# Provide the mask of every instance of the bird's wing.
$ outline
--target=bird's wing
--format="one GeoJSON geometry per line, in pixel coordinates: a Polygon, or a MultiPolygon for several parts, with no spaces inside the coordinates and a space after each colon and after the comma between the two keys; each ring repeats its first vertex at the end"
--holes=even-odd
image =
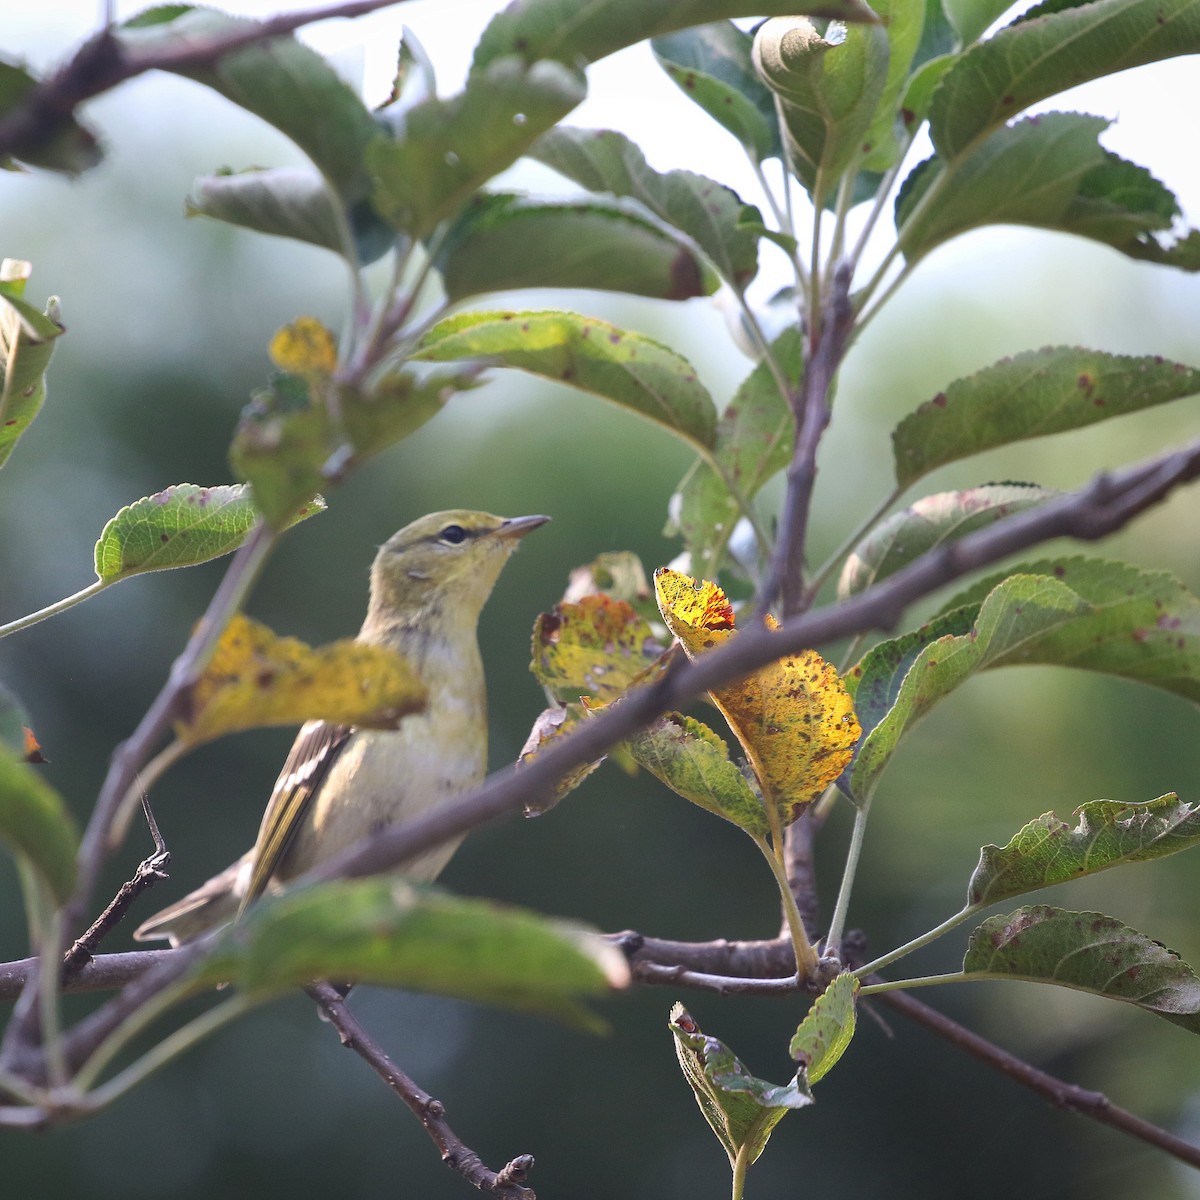
{"type": "Polygon", "coordinates": [[[305,813],[353,731],[350,727],[311,720],[300,729],[275,784],[262,821],[253,853],[253,866],[249,885],[241,903],[241,911],[264,891],[301,824],[305,813]]]}

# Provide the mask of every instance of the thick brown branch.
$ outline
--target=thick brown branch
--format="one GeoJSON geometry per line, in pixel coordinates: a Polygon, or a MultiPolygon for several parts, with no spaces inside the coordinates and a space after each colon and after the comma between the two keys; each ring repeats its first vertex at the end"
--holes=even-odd
{"type": "Polygon", "coordinates": [[[929,1029],[982,1062],[1040,1095],[1057,1106],[1106,1124],[1159,1149],[1196,1168],[1200,1168],[1200,1148],[1149,1122],[1115,1105],[1102,1093],[1078,1087],[1043,1072],[961,1025],[903,991],[890,991],[877,994],[874,998],[929,1029]]]}
{"type": "MultiPolygon", "coordinates": [[[[117,990],[141,977],[151,968],[176,956],[177,950],[157,949],[99,955],[81,964],[64,985],[64,991],[73,993],[117,990]]],[[[38,958],[31,957],[0,964],[0,1000],[13,1000],[19,995],[26,982],[37,970],[38,958]]]]}
{"type": "Polygon", "coordinates": [[[62,123],[80,104],[146,71],[157,69],[179,71],[205,66],[248,46],[290,33],[303,26],[327,19],[357,17],[396,4],[400,0],[351,0],[301,12],[287,13],[251,23],[212,38],[195,39],[168,49],[125,46],[106,29],[89,39],[63,68],[31,89],[0,121],[0,157],[29,155],[56,135],[62,123]]]}
{"type": "Polygon", "coordinates": [[[306,989],[337,1031],[343,1045],[358,1054],[416,1116],[439,1150],[443,1161],[479,1190],[509,1200],[536,1200],[534,1191],[522,1185],[533,1164],[532,1155],[522,1155],[509,1162],[500,1172],[492,1172],[482,1161],[477,1153],[465,1145],[449,1126],[442,1103],[431,1096],[396,1066],[350,1011],[341,993],[329,983],[317,983],[306,989]]]}

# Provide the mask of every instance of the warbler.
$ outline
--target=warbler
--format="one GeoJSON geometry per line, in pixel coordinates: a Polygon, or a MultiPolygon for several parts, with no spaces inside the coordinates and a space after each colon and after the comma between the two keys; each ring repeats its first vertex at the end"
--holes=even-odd
{"type": "MultiPolygon", "coordinates": [[[[273,789],[253,849],[195,891],[147,920],[134,933],[135,940],[169,939],[174,946],[229,921],[268,888],[275,889],[364,838],[438,807],[482,782],[486,769],[487,729],[485,682],[477,638],[478,619],[504,565],[525,535],[550,520],[542,514],[508,519],[481,512],[454,510],[426,515],[398,531],[379,549],[371,570],[369,608],[357,641],[393,648],[408,660],[428,690],[427,708],[402,720],[396,731],[374,731],[310,720],[300,730],[273,789]]],[[[431,881],[450,859],[461,839],[440,845],[401,867],[406,878],[431,881]]]]}

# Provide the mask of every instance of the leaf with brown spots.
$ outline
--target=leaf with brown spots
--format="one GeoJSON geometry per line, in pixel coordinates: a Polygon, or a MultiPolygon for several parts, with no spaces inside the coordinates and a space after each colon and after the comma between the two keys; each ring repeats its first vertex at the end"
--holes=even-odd
{"type": "Polygon", "coordinates": [[[963,964],[963,972],[972,979],[1020,980],[1058,985],[1133,1004],[1193,1032],[1200,1032],[1200,979],[1176,953],[1112,917],[1093,912],[1074,912],[1036,904],[986,920],[973,932],[963,964]]]}
{"type": "Polygon", "coordinates": [[[813,1085],[826,1075],[841,1058],[852,1040],[856,1027],[855,996],[859,986],[859,980],[850,972],[843,972],[834,978],[827,988],[814,1002],[789,1043],[789,1053],[803,1065],[808,1085],[813,1085]]]}
{"type": "Polygon", "coordinates": [[[582,597],[578,602],[562,602],[536,619],[533,633],[531,669],[541,684],[566,701],[576,701],[584,694],[607,702],[621,695],[662,653],[662,648],[654,639],[648,624],[625,602],[601,593],[582,597]]]}
{"type": "Polygon", "coordinates": [[[562,311],[536,312],[463,312],[439,322],[421,339],[412,357],[417,360],[434,361],[482,360],[492,364],[520,369],[600,396],[653,421],[692,444],[708,449],[714,441],[716,416],[712,400],[690,363],[676,352],[651,339],[600,320],[562,311]]]}
{"type": "MultiPolygon", "coordinates": [[[[192,484],[178,484],[124,507],[106,524],[94,548],[95,571],[99,580],[107,585],[137,574],[198,564],[231,552],[241,545],[259,517],[248,485],[227,485],[204,487],[192,484]]],[[[318,496],[292,513],[291,525],[325,510],[324,500],[318,496]]]]}
{"type": "MultiPolygon", "coordinates": [[[[528,737],[517,758],[518,768],[536,758],[548,745],[568,736],[577,728],[584,715],[584,708],[578,704],[566,704],[547,708],[537,717],[528,737]]],[[[568,793],[576,788],[599,766],[603,758],[574,767],[558,780],[547,794],[525,804],[524,814],[528,817],[540,816],[558,804],[568,793]]]]}
{"type": "Polygon", "coordinates": [[[317,718],[334,723],[392,730],[405,715],[424,709],[427,691],[404,658],[389,649],[347,639],[314,649],[293,638],[278,638],[270,629],[238,613],[223,633],[210,664],[188,694],[186,715],[175,724],[179,740],[192,745],[235,731],[262,726],[299,724],[317,718]]]}
{"type": "Polygon", "coordinates": [[[904,487],[937,467],[1009,443],[1081,427],[1200,393],[1200,370],[1156,356],[1131,357],[1072,347],[1052,347],[1018,354],[949,384],[944,392],[903,419],[892,434],[897,480],[904,487]]]}
{"type": "MultiPolygon", "coordinates": [[[[834,668],[813,650],[787,655],[745,679],[710,694],[743,747],[766,801],[786,824],[796,819],[803,807],[819,796],[850,761],[860,731],[850,695],[834,668]]],[[[655,574],[656,593],[665,622],[692,659],[735,636],[733,610],[720,587],[662,567],[655,574]]]]}

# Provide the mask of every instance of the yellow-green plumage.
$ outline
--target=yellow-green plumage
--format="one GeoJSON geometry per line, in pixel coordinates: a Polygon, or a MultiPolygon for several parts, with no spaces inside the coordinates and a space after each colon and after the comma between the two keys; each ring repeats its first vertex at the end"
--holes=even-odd
{"type": "MultiPolygon", "coordinates": [[[[503,567],[523,536],[549,519],[541,516],[507,519],[480,512],[453,510],[424,516],[393,535],[378,551],[371,573],[370,605],[357,640],[394,648],[408,659],[430,692],[425,711],[404,718],[396,731],[349,730],[312,721],[301,729],[273,791],[253,850],[197,891],[145,922],[134,934],[138,940],[169,938],[174,944],[227,921],[269,887],[286,883],[365,837],[434,808],[477,785],[485,775],[487,747],[486,692],[476,634],[478,618],[503,567]]],[[[403,867],[406,876],[424,881],[436,877],[458,845],[445,843],[403,867]]]]}

